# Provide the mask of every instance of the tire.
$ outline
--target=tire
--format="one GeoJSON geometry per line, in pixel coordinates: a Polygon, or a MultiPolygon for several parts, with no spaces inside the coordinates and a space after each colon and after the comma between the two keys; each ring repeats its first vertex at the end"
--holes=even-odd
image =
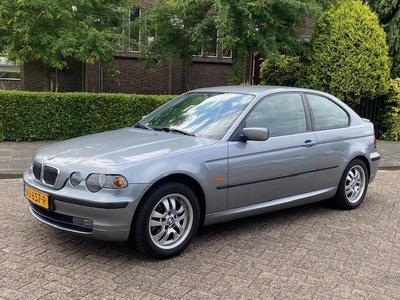
{"type": "Polygon", "coordinates": [[[336,195],[336,202],[339,208],[348,210],[357,208],[363,201],[365,197],[368,188],[369,176],[367,168],[364,162],[359,159],[355,159],[347,166],[343,174],[340,182],[338,188],[336,195]]]}
{"type": "Polygon", "coordinates": [[[142,253],[160,259],[167,259],[179,255],[190,243],[196,234],[199,226],[200,214],[200,209],[198,199],[192,190],[183,184],[174,182],[168,182],[149,192],[141,201],[134,217],[132,225],[133,241],[137,250],[142,253]]]}

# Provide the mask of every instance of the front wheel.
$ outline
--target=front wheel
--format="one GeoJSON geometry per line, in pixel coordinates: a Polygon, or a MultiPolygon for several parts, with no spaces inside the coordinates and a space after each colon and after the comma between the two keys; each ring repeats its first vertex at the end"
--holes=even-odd
{"type": "Polygon", "coordinates": [[[358,207],[363,201],[365,197],[367,191],[369,179],[367,167],[363,161],[359,159],[355,159],[348,165],[343,174],[337,190],[336,197],[338,206],[343,209],[353,209],[358,207]]]}
{"type": "Polygon", "coordinates": [[[194,237],[198,229],[199,225],[200,208],[197,197],[192,190],[183,184],[171,182],[163,185],[151,191],[141,202],[134,217],[132,229],[134,242],[138,251],[156,258],[164,259],[173,257],[181,253],[189,244],[194,237]]]}

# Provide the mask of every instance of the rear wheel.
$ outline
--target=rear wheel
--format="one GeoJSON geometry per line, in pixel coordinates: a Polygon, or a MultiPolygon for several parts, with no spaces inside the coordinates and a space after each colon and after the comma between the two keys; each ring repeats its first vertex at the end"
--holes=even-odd
{"type": "Polygon", "coordinates": [[[369,179],[367,167],[363,161],[359,159],[355,159],[348,165],[343,174],[336,194],[337,203],[340,208],[345,209],[353,209],[358,207],[363,201],[365,197],[367,191],[369,179]]]}
{"type": "Polygon", "coordinates": [[[179,183],[171,182],[163,185],[150,192],[141,202],[134,217],[133,224],[133,238],[137,249],[141,252],[156,258],[164,259],[173,257],[181,253],[189,244],[194,237],[198,229],[199,225],[200,208],[197,197],[191,189],[184,185],[179,183]]]}

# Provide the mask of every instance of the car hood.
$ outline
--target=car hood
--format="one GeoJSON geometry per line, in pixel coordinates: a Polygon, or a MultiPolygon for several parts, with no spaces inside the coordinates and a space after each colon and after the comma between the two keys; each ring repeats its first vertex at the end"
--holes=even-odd
{"type": "Polygon", "coordinates": [[[56,143],[41,149],[36,153],[35,159],[44,163],[58,168],[62,171],[72,172],[76,171],[92,173],[97,172],[113,173],[130,165],[151,159],[168,156],[172,153],[180,152],[207,146],[217,142],[216,140],[200,138],[171,133],[132,128],[126,128],[117,130],[90,135],[56,143]]]}

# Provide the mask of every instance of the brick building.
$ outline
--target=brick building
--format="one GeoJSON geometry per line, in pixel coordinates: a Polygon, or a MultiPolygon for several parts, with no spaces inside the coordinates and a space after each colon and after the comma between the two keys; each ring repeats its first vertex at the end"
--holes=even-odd
{"type": "MultiPolygon", "coordinates": [[[[75,91],[90,92],[125,93],[158,94],[178,94],[194,88],[227,84],[232,66],[232,52],[223,53],[218,44],[217,33],[211,40],[211,45],[201,49],[194,55],[191,63],[185,63],[177,61],[171,61],[161,65],[145,66],[140,59],[140,44],[144,45],[152,40],[154,36],[143,36],[134,21],[140,16],[143,10],[152,5],[152,0],[142,0],[140,7],[133,7],[121,28],[122,32],[129,36],[129,44],[117,45],[120,49],[115,57],[115,67],[111,69],[104,67],[101,63],[87,64],[71,60],[68,61],[68,68],[56,71],[48,68],[38,61],[26,63],[21,68],[21,89],[32,91],[50,91],[71,92],[75,91]]],[[[251,80],[247,76],[244,80],[251,80]]]]}
{"type": "MultiPolygon", "coordinates": [[[[155,65],[150,68],[141,62],[138,44],[150,42],[155,37],[147,36],[143,40],[139,28],[129,27],[128,33],[130,41],[137,41],[122,46],[115,57],[115,70],[107,69],[99,63],[87,64],[72,60],[68,60],[68,68],[56,71],[48,68],[38,61],[26,63],[21,68],[21,89],[31,91],[87,92],[126,93],[151,94],[177,94],[200,87],[227,85],[232,68],[232,51],[225,52],[220,48],[216,30],[215,35],[211,37],[208,45],[204,45],[193,56],[191,63],[185,63],[177,61],[171,61],[161,65],[155,65]]],[[[259,57],[251,55],[244,63],[242,81],[253,84],[259,84],[259,67],[260,61],[259,57]]],[[[129,24],[134,24],[134,20],[140,16],[142,9],[150,6],[152,1],[142,0],[141,8],[132,8],[128,19],[129,24]]],[[[309,24],[301,31],[307,33],[311,31],[309,24]]]]}
{"type": "MultiPolygon", "coordinates": [[[[227,84],[232,66],[232,58],[193,57],[193,61],[189,64],[174,61],[158,66],[154,66],[154,69],[144,68],[137,56],[131,53],[122,53],[114,58],[117,72],[103,67],[100,63],[92,64],[83,64],[77,61],[69,60],[67,69],[57,71],[48,69],[40,62],[31,62],[24,64],[21,68],[21,89],[31,91],[55,91],[58,84],[58,92],[74,92],[78,91],[89,92],[126,93],[157,94],[178,94],[195,88],[227,84]]],[[[244,74],[244,81],[251,81],[251,64],[247,63],[248,69],[244,74]]]]}

